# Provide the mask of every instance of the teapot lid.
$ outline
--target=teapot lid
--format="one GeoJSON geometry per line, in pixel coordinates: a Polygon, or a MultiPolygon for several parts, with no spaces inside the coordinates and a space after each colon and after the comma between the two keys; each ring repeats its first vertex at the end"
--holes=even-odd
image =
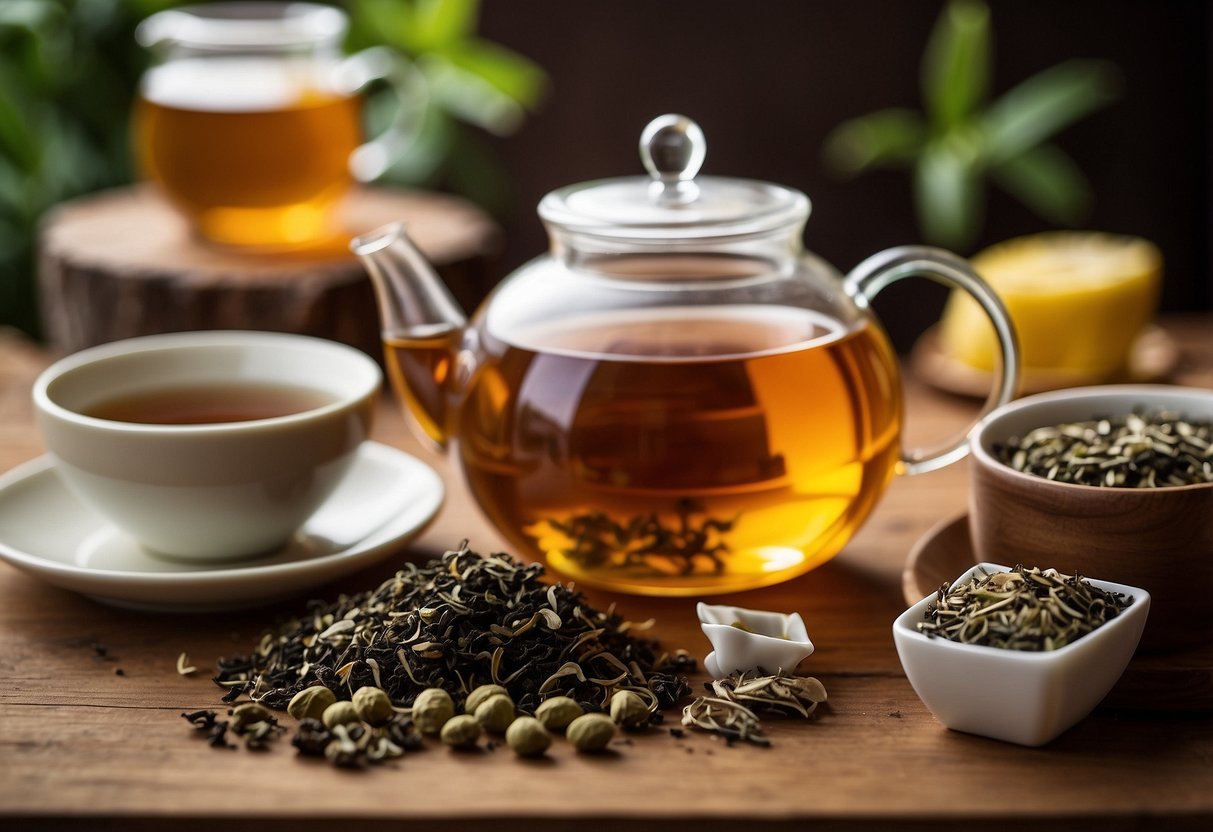
{"type": "Polygon", "coordinates": [[[728,237],[756,234],[803,222],[809,214],[809,199],[798,190],[756,180],[710,176],[696,177],[706,156],[706,141],[700,126],[685,116],[667,113],[651,121],[640,135],[640,156],[650,177],[619,177],[576,184],[552,191],[541,200],[538,210],[543,221],[576,232],[615,239],[678,240],[728,237]]]}

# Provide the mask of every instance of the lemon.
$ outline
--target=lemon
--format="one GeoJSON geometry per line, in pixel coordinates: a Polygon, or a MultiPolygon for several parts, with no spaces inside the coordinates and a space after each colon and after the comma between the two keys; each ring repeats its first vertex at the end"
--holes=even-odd
{"type": "MultiPolygon", "coordinates": [[[[1132,343],[1155,313],[1161,284],[1162,258],[1156,246],[1141,238],[1090,232],[1049,232],[1013,239],[982,251],[971,260],[973,266],[1005,303],[1018,335],[1025,374],[1046,373],[1085,379],[1102,379],[1124,371],[1132,343]]],[[[999,352],[992,327],[982,310],[966,295],[954,291],[948,302],[940,328],[944,353],[974,368],[993,372],[999,352]]]]}

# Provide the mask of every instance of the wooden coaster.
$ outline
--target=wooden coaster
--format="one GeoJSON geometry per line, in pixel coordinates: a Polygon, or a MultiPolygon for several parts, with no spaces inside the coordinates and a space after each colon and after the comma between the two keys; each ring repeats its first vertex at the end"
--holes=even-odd
{"type": "MultiPolygon", "coordinates": [[[[1044,372],[1024,372],[1017,392],[1021,395],[1095,384],[1116,383],[1144,383],[1162,381],[1174,372],[1180,359],[1180,351],[1172,336],[1159,326],[1150,326],[1145,329],[1132,345],[1127,370],[1119,375],[1103,378],[1044,372]]],[[[958,361],[942,349],[938,327],[931,327],[917,340],[910,356],[910,368],[917,378],[943,391],[968,397],[986,398],[994,383],[991,374],[958,361]]]]}
{"type": "Polygon", "coordinates": [[[491,288],[490,264],[500,245],[500,230],[484,213],[466,201],[447,195],[376,188],[358,189],[345,201],[342,232],[329,244],[311,252],[251,253],[209,245],[194,235],[184,220],[149,186],[111,190],[62,204],[45,219],[40,237],[39,286],[45,335],[53,347],[65,352],[123,338],[163,332],[211,329],[249,329],[303,333],[342,341],[378,355],[380,328],[371,287],[359,260],[347,250],[348,239],[394,221],[406,222],[411,237],[468,310],[491,288]]]}
{"type": "MultiPolygon", "coordinates": [[[[1137,654],[1100,707],[1105,708],[1144,711],[1179,711],[1188,712],[1213,710],[1213,644],[1179,652],[1137,654]]],[[[971,542],[967,513],[940,523],[919,540],[911,552],[903,572],[902,585],[904,598],[909,606],[936,592],[944,582],[950,582],[968,570],[976,561],[971,542]]]]}

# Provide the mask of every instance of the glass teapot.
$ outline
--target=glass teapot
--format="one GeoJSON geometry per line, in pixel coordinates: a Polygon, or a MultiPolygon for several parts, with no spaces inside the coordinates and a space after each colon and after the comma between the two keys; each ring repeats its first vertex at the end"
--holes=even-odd
{"type": "Polygon", "coordinates": [[[552,239],[550,253],[527,263],[499,285],[469,321],[398,224],[352,241],[376,285],[389,375],[416,423],[434,444],[455,454],[473,498],[514,546],[572,579],[629,593],[699,595],[768,585],[800,574],[834,557],[864,521],[895,473],[917,474],[946,465],[968,452],[964,437],[937,449],[903,451],[900,442],[903,401],[897,358],[869,307],[870,298],[893,281],[920,275],[971,293],[994,323],[1003,358],[986,410],[1012,398],[1019,359],[1011,323],[997,298],[960,257],[918,246],[889,249],[866,260],[846,277],[801,246],[810,201],[800,191],[760,181],[697,175],[707,147],[699,126],[683,116],[664,115],[646,126],[639,147],[649,176],[606,179],[561,188],[543,197],[538,209],[552,239]]]}

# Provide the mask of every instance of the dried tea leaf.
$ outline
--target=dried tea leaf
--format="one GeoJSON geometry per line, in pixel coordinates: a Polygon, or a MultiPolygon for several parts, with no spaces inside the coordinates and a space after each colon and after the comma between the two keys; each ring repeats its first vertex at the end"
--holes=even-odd
{"type": "Polygon", "coordinates": [[[969,581],[955,586],[943,585],[927,608],[923,621],[917,624],[918,631],[930,637],[941,637],[962,643],[1016,650],[1045,651],[1057,649],[1073,642],[1115,617],[1133,601],[1122,594],[1104,591],[1078,575],[1066,576],[1053,569],[1028,568],[1018,564],[1012,571],[991,574],[981,571],[969,581]]]}
{"type": "Polygon", "coordinates": [[[810,717],[820,702],[827,701],[825,687],[816,678],[791,676],[781,673],[768,676],[747,677],[744,673],[735,673],[724,679],[714,680],[706,685],[713,695],[699,697],[684,709],[682,723],[723,736],[730,741],[740,740],[762,745],[770,745],[762,732],[757,711],[767,711],[787,715],[798,715],[803,718],[810,717]]]}
{"type": "Polygon", "coordinates": [[[177,673],[183,676],[192,675],[197,671],[197,667],[190,665],[188,655],[183,652],[178,655],[176,666],[177,673]]]}

